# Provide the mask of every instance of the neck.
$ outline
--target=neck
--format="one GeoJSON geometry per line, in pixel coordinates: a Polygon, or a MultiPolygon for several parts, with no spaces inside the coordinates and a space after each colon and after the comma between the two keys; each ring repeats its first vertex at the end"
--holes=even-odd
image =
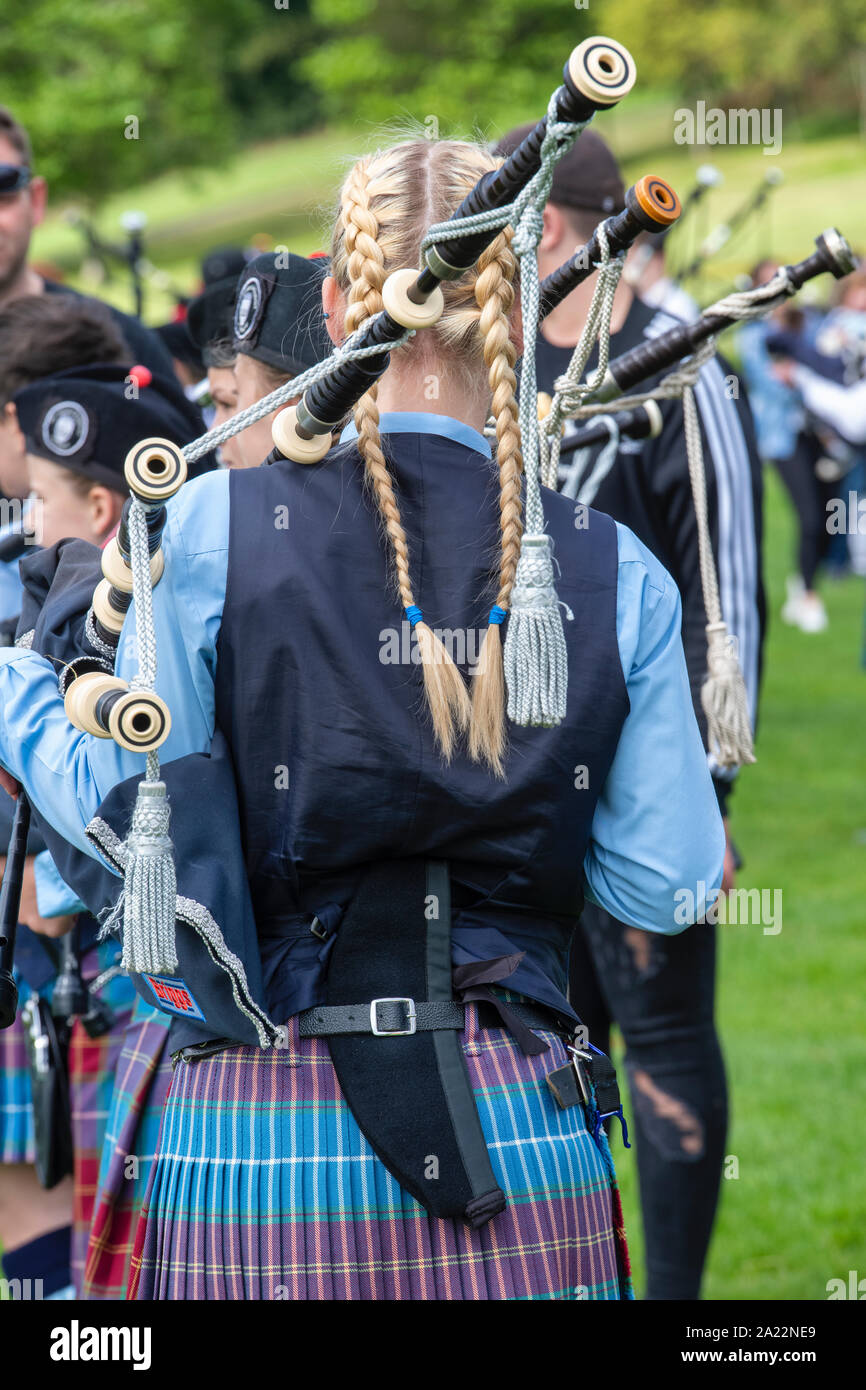
{"type": "Polygon", "coordinates": [[[391,412],[421,412],[448,416],[461,421],[482,433],[489,409],[489,399],[486,392],[479,392],[477,381],[466,384],[466,374],[454,371],[436,374],[436,361],[424,363],[398,363],[391,366],[379,382],[377,403],[380,414],[391,412]]]}
{"type": "MultiPolygon", "coordinates": [[[[573,290],[541,323],[541,332],[546,341],[556,347],[574,347],[577,343],[586,321],[597,279],[594,275],[573,290]]],[[[634,292],[621,278],[615,293],[610,327],[612,335],[620,331],[623,326],[634,299],[634,292]]],[[[560,262],[552,262],[544,273],[550,273],[560,262]]]]}
{"type": "Polygon", "coordinates": [[[38,274],[25,264],[14,278],[0,289],[0,307],[22,297],[42,294],[44,287],[44,281],[38,274]]]}

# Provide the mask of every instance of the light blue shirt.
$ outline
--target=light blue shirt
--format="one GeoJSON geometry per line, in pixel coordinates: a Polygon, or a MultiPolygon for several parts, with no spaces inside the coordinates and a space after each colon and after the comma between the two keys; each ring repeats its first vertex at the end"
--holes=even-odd
{"type": "MultiPolygon", "coordinates": [[[[618,565],[617,630],[619,649],[630,705],[611,769],[597,804],[584,866],[589,897],[619,920],[650,931],[674,933],[683,929],[682,890],[694,893],[696,913],[717,895],[723,873],[724,833],[692,705],[682,644],[680,598],[671,577],[629,529],[617,523],[618,565]]],[[[216,647],[225,599],[229,540],[229,473],[213,471],[187,484],[170,504],[163,540],[167,571],[153,593],[158,659],[156,690],[169,703],[173,727],[159,754],[162,762],[209,749],[215,722],[216,647]]],[[[23,783],[37,809],[71,843],[98,858],[83,830],[114,784],[144,772],[144,757],[74,729],[66,718],[53,665],[36,653],[0,648],[0,761],[23,783]]],[[[489,441],[465,424],[445,416],[402,413],[381,416],[381,433],[404,431],[434,433],[463,442],[489,457],[489,441]]],[[[127,616],[118,649],[116,673],[127,680],[138,671],[134,606],[127,616]]]]}
{"type": "Polygon", "coordinates": [[[82,913],[87,911],[85,906],[65,882],[60,875],[48,850],[36,854],[34,861],[34,876],[38,910],[41,916],[45,918],[82,913]]]}
{"type": "MultiPolygon", "coordinates": [[[[0,561],[0,620],[5,621],[17,617],[21,611],[23,588],[19,572],[19,562],[17,558],[10,561],[0,561]]],[[[0,541],[18,529],[17,525],[10,524],[0,527],[0,541]]]]}

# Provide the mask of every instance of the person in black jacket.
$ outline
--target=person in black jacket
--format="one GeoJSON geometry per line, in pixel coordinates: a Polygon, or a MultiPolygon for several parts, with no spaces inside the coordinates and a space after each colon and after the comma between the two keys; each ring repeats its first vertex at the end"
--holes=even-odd
{"type": "MultiPolygon", "coordinates": [[[[626,1041],[646,1242],[649,1299],[696,1299],[717,1204],[726,1133],[727,1105],[724,1065],[714,1022],[715,927],[709,923],[680,937],[645,937],[589,902],[574,937],[570,963],[570,998],[598,1046],[605,1048],[611,1021],[617,1021],[626,1041]]],[[[724,360],[717,357],[704,366],[694,392],[702,426],[711,537],[718,574],[723,617],[736,639],[754,726],[757,704],[765,610],[761,571],[762,481],[750,412],[742,387],[724,360]]],[[[591,505],[630,527],[670,571],[682,596],[682,632],[694,708],[706,744],[706,722],[699,695],[707,673],[706,617],[700,574],[697,525],[689,478],[680,401],[664,401],[662,434],[649,441],[624,440],[591,505]]],[[[587,241],[600,221],[624,207],[624,186],[616,161],[600,137],[588,129],[556,167],[538,254],[540,277],[550,273],[587,241]]],[[[582,330],[596,281],[592,276],[543,321],[536,341],[538,390],[553,394],[555,380],[565,372],[582,330]]],[[[623,279],[617,289],[611,322],[610,359],[676,324],[670,313],[645,305],[623,279]]],[[[718,767],[708,753],[714,784],[727,829],[727,805],[736,772],[718,767]]],[[[723,889],[733,887],[735,854],[729,835],[723,889]]],[[[520,127],[500,141],[499,153],[510,153],[526,131],[520,127]]],[[[594,351],[586,373],[598,364],[594,351]]]]}
{"type": "MultiPolygon", "coordinates": [[[[30,143],[27,133],[6,108],[0,105],[0,307],[21,296],[40,294],[63,294],[79,300],[90,299],[67,287],[43,278],[28,263],[32,233],[44,218],[47,199],[47,184],[44,178],[32,173],[30,143]]],[[[172,357],[156,334],[137,319],[109,306],[109,310],[128,345],[134,360],[163,375],[173,376],[172,357]]]]}

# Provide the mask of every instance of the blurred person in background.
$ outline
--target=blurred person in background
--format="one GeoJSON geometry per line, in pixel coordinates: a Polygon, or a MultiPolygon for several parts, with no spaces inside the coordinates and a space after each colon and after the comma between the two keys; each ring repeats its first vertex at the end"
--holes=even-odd
{"type": "MultiPolygon", "coordinates": [[[[779,331],[805,344],[813,342],[818,326],[817,315],[806,316],[799,308],[782,304],[764,319],[744,324],[739,331],[738,343],[756,426],[761,457],[776,467],[794,506],[798,530],[797,552],[798,572],[787,579],[787,595],[782,611],[783,620],[809,634],[825,630],[828,621],[824,604],[816,588],[816,576],[830,544],[826,524],[826,504],[831,489],[815,468],[824,451],[809,423],[800,395],[789,383],[779,378],[768,345],[779,331]]],[[[767,284],[780,268],[775,260],[765,259],[755,266],[750,276],[753,288],[767,284]]]]}
{"type": "MultiPolygon", "coordinates": [[[[7,108],[0,106],[0,308],[20,297],[45,294],[95,302],[64,285],[57,284],[39,274],[28,261],[33,232],[44,219],[48,193],[46,179],[33,173],[31,147],[27,133],[7,108]]],[[[162,373],[172,374],[172,359],[156,334],[136,319],[108,305],[108,310],[129,346],[134,360],[162,373]]]]}
{"type": "MultiPolygon", "coordinates": [[[[175,374],[192,400],[202,399],[203,378],[210,375],[205,347],[210,340],[208,335],[215,326],[209,317],[206,323],[201,322],[201,309],[204,302],[210,304],[209,313],[214,312],[214,305],[220,305],[223,292],[230,287],[232,303],[238,277],[255,253],[241,247],[229,246],[208,252],[202,261],[200,282],[194,298],[180,302],[173,318],[154,329],[173,358],[175,374]],[[193,304],[198,305],[199,319],[196,332],[189,321],[193,304]],[[207,335],[202,338],[202,329],[207,335]]],[[[208,429],[214,425],[213,412],[206,404],[203,409],[208,429]]]]}
{"type": "MultiPolygon", "coordinates": [[[[327,258],[306,258],[284,251],[260,254],[247,265],[237,284],[232,328],[237,412],[242,411],[330,355],[332,345],[327,333],[321,305],[321,284],[328,271],[327,258]]],[[[276,409],[222,445],[222,456],[228,467],[258,467],[273,450],[271,429],[276,409]]]]}
{"type": "Polygon", "coordinates": [[[697,303],[667,271],[666,252],[669,230],[654,234],[644,233],[636,239],[627,254],[623,278],[645,304],[664,310],[675,318],[688,322],[694,321],[701,313],[697,303]]]}

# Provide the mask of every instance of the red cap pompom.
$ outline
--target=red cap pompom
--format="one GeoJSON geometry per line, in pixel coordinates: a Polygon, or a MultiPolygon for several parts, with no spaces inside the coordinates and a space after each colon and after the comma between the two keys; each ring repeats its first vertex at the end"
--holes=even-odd
{"type": "Polygon", "coordinates": [[[152,373],[148,367],[138,364],[129,369],[128,377],[141,389],[148,387],[152,381],[152,373]]]}

